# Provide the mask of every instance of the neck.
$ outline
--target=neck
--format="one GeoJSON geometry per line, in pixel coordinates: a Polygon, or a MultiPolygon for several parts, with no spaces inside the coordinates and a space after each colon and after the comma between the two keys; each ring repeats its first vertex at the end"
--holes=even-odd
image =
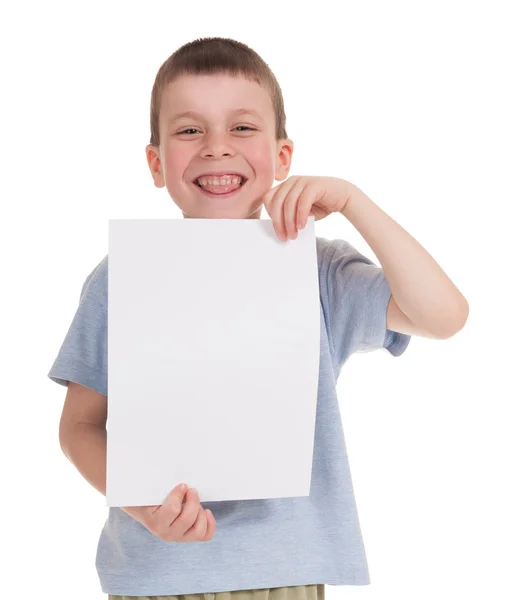
{"type": "MultiPolygon", "coordinates": [[[[262,207],[259,207],[255,212],[244,218],[251,219],[260,219],[261,215],[262,207]]],[[[182,211],[183,218],[202,218],[200,217],[193,217],[183,212],[182,211]]],[[[221,217],[216,217],[219,218],[221,217]]]]}

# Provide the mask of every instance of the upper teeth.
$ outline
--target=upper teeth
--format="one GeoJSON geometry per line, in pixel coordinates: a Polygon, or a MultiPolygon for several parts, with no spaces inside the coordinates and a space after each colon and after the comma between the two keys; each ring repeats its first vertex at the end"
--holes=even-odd
{"type": "Polygon", "coordinates": [[[210,185],[216,186],[219,185],[228,185],[232,184],[236,185],[241,183],[243,178],[241,176],[231,175],[220,176],[222,177],[208,176],[204,176],[197,179],[198,183],[203,186],[210,185]]]}

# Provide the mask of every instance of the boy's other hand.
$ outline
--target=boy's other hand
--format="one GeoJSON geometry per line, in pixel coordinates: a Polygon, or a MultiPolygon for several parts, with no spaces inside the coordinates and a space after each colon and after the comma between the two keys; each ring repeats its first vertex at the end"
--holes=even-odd
{"type": "Polygon", "coordinates": [[[297,238],[298,230],[305,228],[309,215],[314,216],[315,221],[322,219],[333,213],[342,212],[355,186],[346,180],[334,177],[312,176],[291,176],[280,184],[274,187],[262,197],[262,201],[272,221],[275,232],[279,239],[283,241],[297,238]]]}
{"type": "Polygon", "coordinates": [[[178,485],[171,491],[163,504],[158,506],[121,507],[123,511],[145,526],[150,532],[167,542],[183,542],[210,541],[214,535],[216,528],[216,520],[209,509],[204,510],[200,503],[197,490],[192,488],[185,492],[186,486],[178,485]],[[184,508],[181,506],[185,500],[184,508]]]}

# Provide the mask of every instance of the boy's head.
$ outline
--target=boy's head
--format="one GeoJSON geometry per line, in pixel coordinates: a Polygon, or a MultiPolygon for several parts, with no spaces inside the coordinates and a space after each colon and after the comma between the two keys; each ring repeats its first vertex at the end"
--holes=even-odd
{"type": "Polygon", "coordinates": [[[146,150],[149,167],[156,187],[166,187],[170,196],[186,217],[199,218],[259,218],[262,207],[262,196],[271,189],[273,180],[282,181],[288,176],[294,143],[287,138],[283,98],[279,84],[268,66],[257,53],[241,42],[223,38],[203,38],[186,44],[173,53],[159,69],[153,86],[151,98],[151,138],[146,150]],[[219,174],[233,176],[227,178],[219,174]]]}

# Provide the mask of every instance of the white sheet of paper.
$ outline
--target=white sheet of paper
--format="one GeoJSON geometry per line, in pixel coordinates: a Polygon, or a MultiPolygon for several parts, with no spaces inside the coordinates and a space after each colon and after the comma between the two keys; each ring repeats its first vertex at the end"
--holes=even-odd
{"type": "Polygon", "coordinates": [[[310,218],[296,240],[278,241],[270,219],[110,219],[109,242],[107,506],[160,505],[177,484],[184,482],[198,490],[201,502],[211,501],[309,496],[313,453],[319,366],[320,332],[320,307],[314,217],[310,218]]]}

